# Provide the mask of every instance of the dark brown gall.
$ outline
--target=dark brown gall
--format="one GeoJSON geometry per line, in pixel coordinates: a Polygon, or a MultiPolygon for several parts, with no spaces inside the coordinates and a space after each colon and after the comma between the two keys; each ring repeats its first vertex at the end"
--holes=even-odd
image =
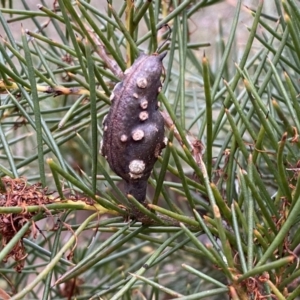
{"type": "Polygon", "coordinates": [[[117,84],[114,89],[111,96],[112,104],[109,112],[103,123],[104,132],[101,153],[107,160],[112,170],[124,180],[126,184],[126,192],[132,195],[140,202],[144,202],[146,197],[147,181],[159,154],[165,146],[164,141],[164,121],[158,109],[158,103],[157,98],[158,94],[161,89],[161,83],[160,79],[163,69],[162,61],[167,53],[149,55],[141,54],[131,67],[125,71],[123,81],[117,84]]]}

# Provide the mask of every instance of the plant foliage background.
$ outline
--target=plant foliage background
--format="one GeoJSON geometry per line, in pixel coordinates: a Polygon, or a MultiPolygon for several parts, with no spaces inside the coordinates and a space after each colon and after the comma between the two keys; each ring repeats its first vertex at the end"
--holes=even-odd
{"type": "Polygon", "coordinates": [[[0,13],[0,100],[0,139],[1,205],[0,209],[1,261],[0,299],[9,299],[297,299],[300,294],[299,243],[300,201],[299,152],[300,8],[298,0],[237,2],[232,7],[234,14],[225,20],[215,18],[222,1],[176,1],[111,1],[99,3],[81,0],[43,1],[33,8],[25,1],[3,1],[0,13]],[[122,183],[110,170],[104,158],[99,155],[99,143],[103,134],[101,123],[109,109],[111,92],[123,71],[131,65],[140,50],[152,55],[166,40],[167,57],[164,61],[165,73],[162,93],[159,98],[166,123],[168,143],[149,180],[146,208],[122,193],[122,183]],[[205,6],[216,12],[208,17],[209,26],[200,29],[197,20],[206,13],[205,6]],[[129,218],[133,204],[148,221],[148,226],[142,224],[138,218],[129,218]]]}

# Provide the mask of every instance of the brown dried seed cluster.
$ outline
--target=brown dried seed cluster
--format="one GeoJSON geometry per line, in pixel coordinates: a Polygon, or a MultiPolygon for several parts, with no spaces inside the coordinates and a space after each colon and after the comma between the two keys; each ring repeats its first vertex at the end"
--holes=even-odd
{"type": "MultiPolygon", "coordinates": [[[[47,190],[41,187],[40,183],[28,185],[25,179],[23,178],[12,179],[8,177],[3,177],[1,179],[5,189],[0,191],[0,207],[19,207],[23,208],[22,212],[17,214],[16,213],[0,214],[0,231],[2,246],[4,248],[7,244],[22,227],[25,223],[33,217],[38,212],[27,212],[27,206],[39,205],[40,206],[52,203],[54,201],[47,196],[47,190]]],[[[25,259],[27,255],[23,243],[22,239],[21,239],[4,259],[3,262],[6,262],[11,256],[17,263],[15,269],[20,273],[23,268],[25,259]]],[[[31,232],[31,229],[29,229],[22,238],[30,236],[31,232]]],[[[33,235],[37,235],[35,231],[33,235]]],[[[31,227],[35,229],[35,226],[31,227]]]]}

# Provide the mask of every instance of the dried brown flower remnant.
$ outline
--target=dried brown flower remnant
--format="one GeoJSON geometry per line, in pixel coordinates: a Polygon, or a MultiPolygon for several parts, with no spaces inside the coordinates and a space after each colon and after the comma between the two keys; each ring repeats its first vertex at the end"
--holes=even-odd
{"type": "MultiPolygon", "coordinates": [[[[40,183],[31,185],[27,184],[26,179],[22,178],[12,179],[8,177],[2,177],[2,187],[0,193],[0,207],[19,207],[23,208],[22,213],[16,213],[0,214],[0,231],[2,246],[4,248],[7,244],[22,227],[27,221],[31,220],[33,216],[37,214],[37,212],[27,212],[27,206],[39,205],[42,206],[53,202],[53,200],[47,196],[45,188],[42,188],[40,183]]],[[[6,262],[11,256],[17,262],[16,269],[19,273],[23,268],[25,259],[27,255],[23,243],[22,238],[29,236],[32,230],[29,229],[13,248],[3,261],[6,262]]]]}

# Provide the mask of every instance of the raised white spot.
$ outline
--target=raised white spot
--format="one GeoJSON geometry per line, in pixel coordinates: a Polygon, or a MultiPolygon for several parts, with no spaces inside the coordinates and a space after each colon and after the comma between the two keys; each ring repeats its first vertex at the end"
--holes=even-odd
{"type": "Polygon", "coordinates": [[[113,101],[115,96],[114,92],[112,92],[110,96],[110,100],[113,101]]]}
{"type": "Polygon", "coordinates": [[[168,138],[166,137],[164,137],[163,143],[164,143],[166,147],[168,143],[168,138]]]}
{"type": "Polygon", "coordinates": [[[140,111],[139,118],[141,121],[146,121],[144,120],[148,119],[149,116],[147,111],[142,111],[141,113],[140,111]]]}
{"type": "Polygon", "coordinates": [[[162,89],[161,85],[158,89],[158,93],[160,93],[162,89]]]}
{"type": "Polygon", "coordinates": [[[109,126],[104,126],[104,131],[107,131],[108,127],[109,126]]]}
{"type": "Polygon", "coordinates": [[[138,178],[142,177],[143,172],[145,169],[145,165],[144,161],[140,160],[134,160],[129,163],[129,168],[130,172],[129,174],[131,178],[138,178]]]}
{"type": "Polygon", "coordinates": [[[135,93],[133,95],[134,98],[138,99],[138,95],[139,94],[135,93]]]}
{"type": "Polygon", "coordinates": [[[133,140],[137,141],[141,140],[144,136],[144,131],[140,129],[137,129],[133,131],[132,136],[133,140]]]}
{"type": "Polygon", "coordinates": [[[161,103],[159,101],[157,104],[158,109],[161,105],[161,103]]]}
{"type": "Polygon", "coordinates": [[[147,79],[145,78],[138,78],[136,83],[138,87],[143,89],[146,88],[148,83],[147,84],[147,79]]]}
{"type": "Polygon", "coordinates": [[[140,106],[142,109],[146,109],[148,106],[148,101],[146,100],[142,100],[141,104],[140,102],[140,106]]]}
{"type": "Polygon", "coordinates": [[[121,138],[120,138],[122,142],[126,142],[128,138],[124,133],[122,136],[121,134],[121,138]]]}

